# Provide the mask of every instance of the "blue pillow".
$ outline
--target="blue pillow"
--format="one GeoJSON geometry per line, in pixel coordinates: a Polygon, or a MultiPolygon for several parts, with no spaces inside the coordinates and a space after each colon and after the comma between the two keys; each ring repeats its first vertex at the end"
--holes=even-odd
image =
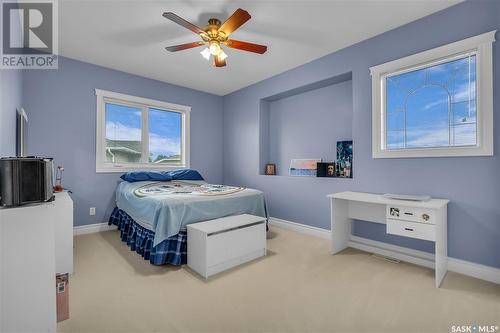
{"type": "Polygon", "coordinates": [[[182,170],[177,170],[168,172],[168,173],[172,178],[174,180],[201,180],[203,181],[204,179],[200,174],[198,171],[191,169],[180,169],[182,170]]]}
{"type": "Polygon", "coordinates": [[[173,179],[171,175],[167,172],[157,171],[139,171],[135,172],[128,172],[122,175],[120,178],[124,180],[129,182],[150,181],[170,181],[173,179]]]}

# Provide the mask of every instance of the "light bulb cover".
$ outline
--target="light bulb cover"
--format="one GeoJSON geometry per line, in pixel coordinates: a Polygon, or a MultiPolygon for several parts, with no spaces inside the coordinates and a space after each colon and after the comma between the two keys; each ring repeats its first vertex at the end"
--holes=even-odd
{"type": "Polygon", "coordinates": [[[209,49],[207,48],[206,48],[200,52],[204,59],[205,58],[206,60],[210,60],[210,57],[211,53],[209,49]]]}
{"type": "Polygon", "coordinates": [[[226,59],[229,56],[222,50],[224,49],[220,48],[220,52],[219,52],[218,56],[221,61],[226,59]]]}
{"type": "Polygon", "coordinates": [[[215,56],[218,55],[221,49],[220,45],[216,42],[211,42],[209,46],[209,50],[211,54],[215,56]]]}

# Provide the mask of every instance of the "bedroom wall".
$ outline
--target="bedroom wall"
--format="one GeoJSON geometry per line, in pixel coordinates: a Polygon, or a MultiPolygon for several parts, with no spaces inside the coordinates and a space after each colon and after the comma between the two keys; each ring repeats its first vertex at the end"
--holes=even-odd
{"type": "MultiPolygon", "coordinates": [[[[271,216],[326,229],[329,229],[329,202],[325,196],[330,193],[350,190],[354,191],[426,194],[450,199],[448,233],[449,256],[461,259],[500,268],[500,202],[500,159],[498,155],[500,144],[500,94],[495,94],[495,157],[485,157],[390,159],[372,159],[371,154],[371,82],[369,67],[465,38],[500,28],[500,1],[467,1],[450,8],[344,49],[231,94],[224,97],[224,183],[253,187],[264,191],[271,216]],[[347,72],[352,72],[352,96],[353,100],[352,137],[354,144],[354,179],[319,179],[315,178],[259,175],[259,111],[261,100],[269,96],[347,72]]],[[[432,252],[432,243],[385,235],[385,226],[359,221],[354,228],[357,235],[432,252]]],[[[494,43],[494,84],[496,93],[500,85],[500,42],[494,43]]],[[[328,133],[318,132],[316,136],[311,136],[307,144],[314,146],[318,140],[328,139],[328,133]]],[[[294,121],[301,122],[297,116],[294,121]]]]}
{"type": "Polygon", "coordinates": [[[287,175],[291,159],[310,158],[320,158],[324,161],[334,161],[336,154],[335,141],[351,138],[352,126],[352,81],[343,82],[268,102],[269,132],[269,138],[265,144],[269,145],[268,160],[261,165],[262,172],[264,163],[276,163],[277,175],[287,175]]]}
{"type": "Polygon", "coordinates": [[[26,70],[24,76],[24,106],[29,117],[28,130],[28,152],[33,154],[53,157],[56,165],[63,165],[65,169],[62,180],[63,186],[71,190],[75,206],[74,225],[76,226],[107,221],[114,205],[114,192],[121,173],[96,173],[95,166],[96,88],[174,103],[191,106],[191,167],[200,171],[207,180],[214,183],[222,183],[222,97],[149,79],[66,58],[59,58],[59,70],[26,70]],[[89,207],[96,207],[96,216],[89,216],[89,207]]]}
{"type": "Polygon", "coordinates": [[[23,94],[22,85],[22,70],[4,70],[6,69],[0,71],[0,156],[14,156],[16,153],[16,110],[22,106],[22,98],[23,94]]]}

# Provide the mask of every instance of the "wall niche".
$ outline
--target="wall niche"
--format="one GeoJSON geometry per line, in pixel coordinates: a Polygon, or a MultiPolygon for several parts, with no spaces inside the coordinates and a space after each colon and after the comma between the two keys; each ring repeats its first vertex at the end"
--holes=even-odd
{"type": "Polygon", "coordinates": [[[352,73],[349,72],[273,95],[260,100],[259,121],[259,174],[265,175],[265,164],[271,163],[276,165],[277,175],[288,176],[290,159],[311,158],[320,158],[324,161],[333,161],[336,157],[336,141],[352,140],[352,115],[353,111],[352,90],[352,73]]]}

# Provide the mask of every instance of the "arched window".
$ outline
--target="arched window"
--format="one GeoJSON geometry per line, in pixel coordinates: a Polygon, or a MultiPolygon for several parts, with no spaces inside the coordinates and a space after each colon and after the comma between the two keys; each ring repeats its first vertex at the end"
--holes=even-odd
{"type": "Polygon", "coordinates": [[[386,121],[387,125],[386,136],[388,150],[398,149],[461,146],[476,146],[476,140],[477,124],[475,115],[476,59],[476,54],[469,54],[458,59],[428,67],[387,77],[386,100],[386,121]]]}
{"type": "Polygon", "coordinates": [[[405,105],[405,128],[404,147],[409,148],[432,147],[444,147],[453,145],[453,140],[451,130],[451,97],[446,88],[438,84],[431,84],[420,87],[408,94],[405,105]]]}
{"type": "Polygon", "coordinates": [[[372,75],[373,121],[373,154],[374,158],[399,157],[466,156],[493,155],[493,124],[492,55],[492,47],[495,31],[487,33],[370,68],[372,75]]]}

